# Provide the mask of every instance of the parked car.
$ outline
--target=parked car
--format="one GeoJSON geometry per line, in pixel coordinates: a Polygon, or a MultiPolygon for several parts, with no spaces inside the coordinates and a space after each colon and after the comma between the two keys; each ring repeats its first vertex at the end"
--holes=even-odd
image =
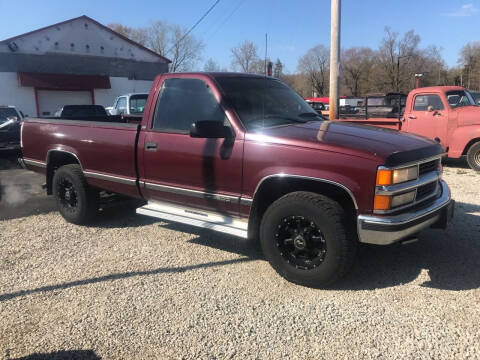
{"type": "Polygon", "coordinates": [[[23,162],[26,168],[46,174],[46,193],[55,195],[60,213],[67,221],[77,224],[88,223],[97,214],[99,189],[143,200],[147,203],[137,209],[137,213],[209,229],[241,237],[259,240],[266,258],[280,275],[296,283],[311,286],[326,286],[346,274],[353,262],[358,242],[385,245],[413,239],[422,230],[431,227],[445,228],[454,211],[448,185],[442,180],[441,157],[444,151],[439,144],[426,138],[377,128],[323,120],[299,95],[279,80],[255,75],[223,73],[171,73],[158,76],[149,95],[141,125],[35,118],[25,121],[22,128],[23,162]]]}
{"type": "Polygon", "coordinates": [[[115,99],[114,104],[109,110],[111,115],[142,115],[145,109],[146,104],[149,93],[131,93],[124,95],[120,96],[115,99]]]}
{"type": "Polygon", "coordinates": [[[107,113],[104,107],[100,105],[65,105],[56,112],[55,112],[54,116],[60,118],[71,118],[75,119],[90,118],[102,117],[103,118],[107,116],[107,113]]]}
{"type": "Polygon", "coordinates": [[[6,106],[0,105],[0,150],[16,150],[20,149],[20,125],[23,120],[22,113],[13,106],[6,106]]]}
{"type": "Polygon", "coordinates": [[[470,167],[476,171],[480,171],[480,108],[476,103],[472,95],[462,87],[454,86],[437,86],[416,89],[411,91],[405,99],[401,94],[391,96],[388,104],[383,103],[379,106],[370,106],[370,102],[355,116],[350,115],[342,116],[338,121],[372,125],[394,129],[404,132],[421,135],[437,141],[443,148],[449,158],[458,158],[465,156],[470,167]]]}

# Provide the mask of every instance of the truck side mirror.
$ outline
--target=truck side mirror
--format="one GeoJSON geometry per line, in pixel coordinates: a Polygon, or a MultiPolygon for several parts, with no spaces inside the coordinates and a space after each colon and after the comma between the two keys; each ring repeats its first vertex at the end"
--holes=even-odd
{"type": "Polygon", "coordinates": [[[190,137],[197,138],[233,138],[233,133],[230,127],[224,125],[223,122],[207,120],[202,121],[198,121],[193,123],[190,128],[190,137]]]}

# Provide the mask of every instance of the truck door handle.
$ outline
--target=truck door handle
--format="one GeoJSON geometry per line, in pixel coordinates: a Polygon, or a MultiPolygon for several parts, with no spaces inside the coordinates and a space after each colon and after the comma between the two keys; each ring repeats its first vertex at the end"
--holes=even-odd
{"type": "Polygon", "coordinates": [[[145,150],[150,151],[157,151],[157,143],[151,142],[146,142],[145,146],[145,150]]]}
{"type": "Polygon", "coordinates": [[[416,116],[410,115],[407,117],[410,119],[416,119],[416,116]]]}

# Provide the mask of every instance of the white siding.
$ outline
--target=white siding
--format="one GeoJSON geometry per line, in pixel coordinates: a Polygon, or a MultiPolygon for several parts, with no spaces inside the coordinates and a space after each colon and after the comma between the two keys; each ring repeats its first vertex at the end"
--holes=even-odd
{"type": "Polygon", "coordinates": [[[96,104],[106,106],[104,107],[112,106],[114,99],[118,96],[129,93],[141,92],[142,93],[148,93],[153,85],[153,81],[135,80],[130,80],[126,78],[114,77],[110,77],[111,89],[95,89],[94,91],[96,104]]]}
{"type": "MultiPolygon", "coordinates": [[[[16,51],[18,53],[40,55],[47,54],[59,54],[82,55],[118,58],[150,62],[165,62],[161,58],[101,27],[89,19],[82,17],[59,25],[31,33],[13,40],[18,48],[16,51]]],[[[8,47],[8,43],[0,43],[0,52],[11,52],[8,47]]]]}
{"type": "Polygon", "coordinates": [[[38,99],[40,116],[54,116],[56,111],[57,111],[65,105],[88,105],[92,104],[91,91],[64,91],[38,90],[38,99]]]}
{"type": "Polygon", "coordinates": [[[32,87],[24,87],[20,86],[17,75],[17,73],[11,72],[0,72],[0,104],[5,105],[12,105],[25,114],[31,116],[36,116],[36,110],[34,88],[32,87]]]}

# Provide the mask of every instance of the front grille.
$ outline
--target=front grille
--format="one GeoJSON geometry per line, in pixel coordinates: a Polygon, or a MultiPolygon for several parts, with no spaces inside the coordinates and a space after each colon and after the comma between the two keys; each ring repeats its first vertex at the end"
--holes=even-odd
{"type": "Polygon", "coordinates": [[[423,163],[422,162],[419,166],[419,174],[420,176],[430,172],[434,171],[438,169],[440,164],[440,159],[436,159],[434,160],[423,163]]]}
{"type": "Polygon", "coordinates": [[[422,200],[426,198],[434,193],[437,187],[438,181],[436,181],[431,183],[423,185],[419,187],[418,186],[416,200],[417,202],[422,200]]]}

